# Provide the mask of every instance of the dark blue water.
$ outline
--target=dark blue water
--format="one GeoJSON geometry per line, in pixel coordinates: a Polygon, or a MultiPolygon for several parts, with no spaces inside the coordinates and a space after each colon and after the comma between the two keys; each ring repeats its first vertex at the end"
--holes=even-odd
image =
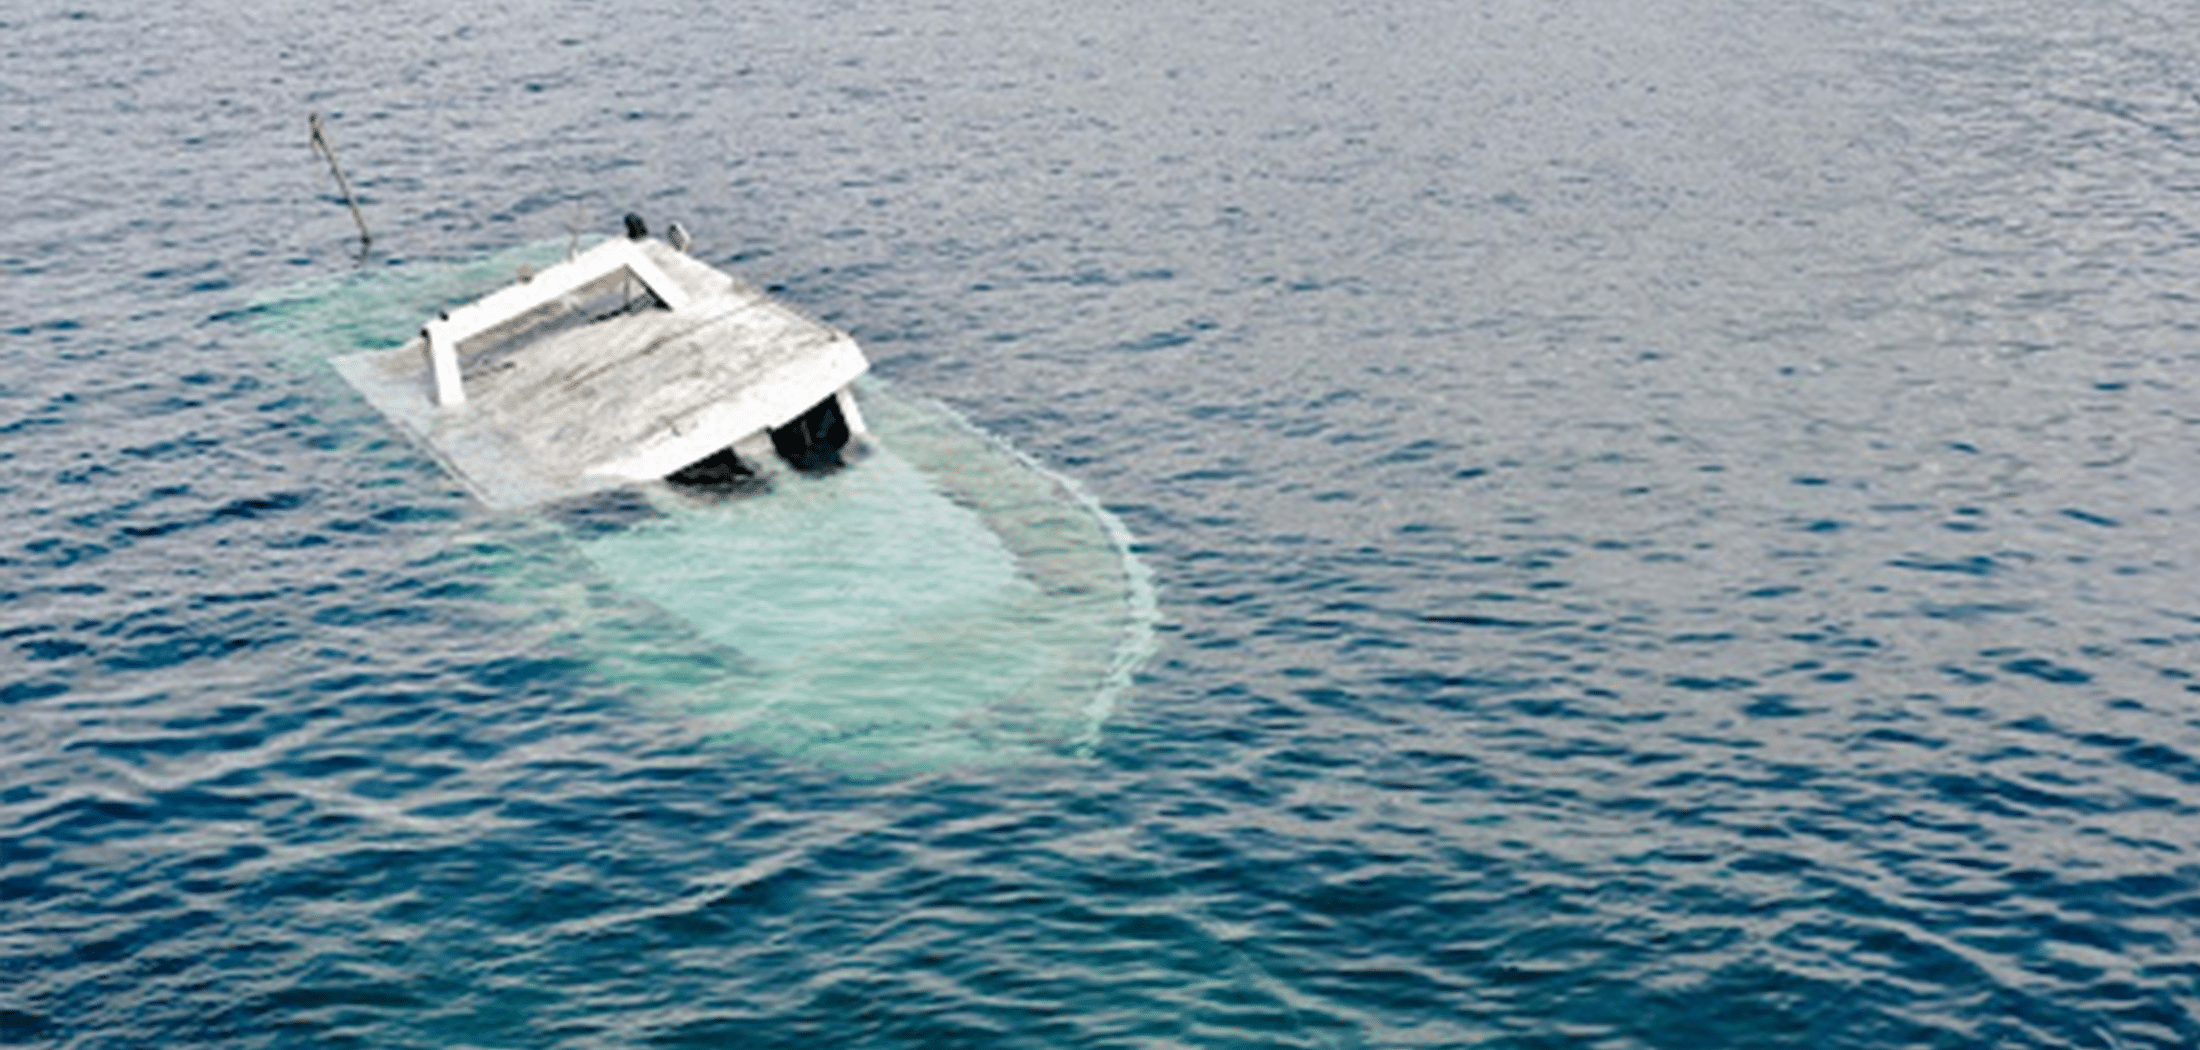
{"type": "Polygon", "coordinates": [[[121,5],[93,1],[0,9],[0,1044],[46,1047],[2179,1047],[2200,1045],[2200,418],[2192,376],[2200,359],[2200,9],[2153,0],[2107,5],[1702,0],[1184,5],[468,5],[121,5]],[[1091,753],[869,783],[714,739],[605,667],[636,647],[709,673],[717,651],[598,576],[558,525],[481,510],[250,304],[355,271],[409,273],[576,231],[609,232],[628,208],[694,229],[700,252],[856,334],[899,386],[941,399],[1087,487],[1130,525],[1161,590],[1164,644],[1091,753]],[[376,234],[365,256],[305,128],[322,111],[376,234]]]}

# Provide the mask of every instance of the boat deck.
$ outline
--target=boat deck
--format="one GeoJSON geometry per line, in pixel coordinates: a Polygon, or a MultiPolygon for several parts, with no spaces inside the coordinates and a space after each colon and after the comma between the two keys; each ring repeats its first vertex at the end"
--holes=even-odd
{"type": "Polygon", "coordinates": [[[428,329],[401,347],[347,356],[333,362],[341,374],[484,502],[499,507],[529,506],[663,476],[723,448],[746,443],[790,422],[825,398],[838,396],[854,430],[862,428],[845,388],[869,366],[851,336],[800,314],[750,286],[656,240],[608,242],[438,320],[467,334],[454,341],[458,402],[437,381],[428,329]]]}

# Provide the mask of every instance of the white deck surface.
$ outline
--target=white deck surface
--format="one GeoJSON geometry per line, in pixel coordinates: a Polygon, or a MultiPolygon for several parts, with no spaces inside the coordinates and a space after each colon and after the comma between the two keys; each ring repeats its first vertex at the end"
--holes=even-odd
{"type": "MultiPolygon", "coordinates": [[[[608,243],[533,278],[563,290],[565,266],[602,268],[597,252],[638,250],[647,257],[648,282],[674,284],[661,299],[679,302],[677,310],[646,309],[555,331],[510,352],[459,353],[466,401],[449,407],[437,406],[426,341],[417,337],[400,348],[341,357],[334,362],[339,372],[488,505],[518,508],[662,476],[728,445],[785,424],[866,372],[869,363],[849,335],[803,316],[743,283],[655,240],[608,243]]],[[[454,317],[499,300],[539,304],[543,296],[513,295],[510,287],[485,296],[490,301],[452,311],[454,317]]],[[[556,309],[553,304],[521,307],[513,319],[524,320],[533,309],[556,309]]],[[[500,322],[468,324],[470,333],[495,329],[500,322]]]]}

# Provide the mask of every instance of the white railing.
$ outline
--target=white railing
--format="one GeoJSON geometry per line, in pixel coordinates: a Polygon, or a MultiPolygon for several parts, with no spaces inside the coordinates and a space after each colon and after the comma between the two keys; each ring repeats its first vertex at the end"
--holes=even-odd
{"type": "Polygon", "coordinates": [[[688,297],[634,242],[622,240],[609,241],[564,262],[553,265],[525,283],[510,286],[429,322],[422,329],[431,365],[435,403],[441,408],[462,406],[466,401],[457,354],[458,345],[464,340],[624,269],[674,312],[682,309],[688,297]]]}

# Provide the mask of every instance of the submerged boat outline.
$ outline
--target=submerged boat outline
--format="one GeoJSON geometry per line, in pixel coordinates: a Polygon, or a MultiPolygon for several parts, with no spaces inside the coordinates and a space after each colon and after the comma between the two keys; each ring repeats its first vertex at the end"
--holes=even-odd
{"type": "MultiPolygon", "coordinates": [[[[857,775],[895,775],[1051,753],[1090,753],[1153,648],[1158,600],[1126,526],[1080,486],[944,408],[857,373],[814,367],[766,412],[709,414],[716,401],[690,396],[642,439],[677,451],[636,470],[587,469],[621,456],[510,464],[494,457],[518,449],[540,456],[531,438],[495,434],[497,382],[526,365],[516,357],[551,340],[667,320],[659,283],[710,281],[765,297],[663,242],[615,241],[567,256],[589,262],[561,276],[556,262],[475,302],[500,296],[513,317],[558,301],[566,319],[536,316],[531,339],[512,339],[495,321],[448,327],[464,403],[437,404],[431,327],[410,341],[389,345],[397,310],[338,300],[372,296],[374,276],[285,305],[293,331],[311,332],[316,314],[345,317],[316,338],[339,341],[329,359],[356,390],[487,507],[550,519],[593,500],[620,499],[641,508],[634,521],[604,530],[568,530],[568,539],[616,589],[664,610],[705,642],[738,652],[747,671],[710,682],[663,687],[680,713],[707,721],[710,733],[857,775]],[[796,593],[835,589],[865,596],[854,625],[799,653],[760,644],[795,607],[796,593]],[[868,551],[758,524],[800,510],[840,528],[892,536],[868,551]],[[922,528],[958,561],[932,566],[908,555],[922,528]],[[592,313],[587,288],[625,281],[615,309],[592,313]],[[866,594],[863,589],[900,572],[912,580],[906,594],[866,594]],[[775,595],[759,579],[785,579],[789,562],[809,574],[775,595]],[[675,469],[664,466],[706,447],[714,450],[675,469]]],[[[772,302],[747,307],[794,318],[782,330],[855,349],[849,336],[772,302]]],[[[540,245],[471,267],[471,274],[516,272],[509,260],[546,254],[540,245]]],[[[454,275],[412,295],[453,303],[454,275]]],[[[605,664],[647,677],[636,661],[606,654],[605,664]]],[[[467,319],[467,306],[430,307],[426,313],[467,319]]]]}

